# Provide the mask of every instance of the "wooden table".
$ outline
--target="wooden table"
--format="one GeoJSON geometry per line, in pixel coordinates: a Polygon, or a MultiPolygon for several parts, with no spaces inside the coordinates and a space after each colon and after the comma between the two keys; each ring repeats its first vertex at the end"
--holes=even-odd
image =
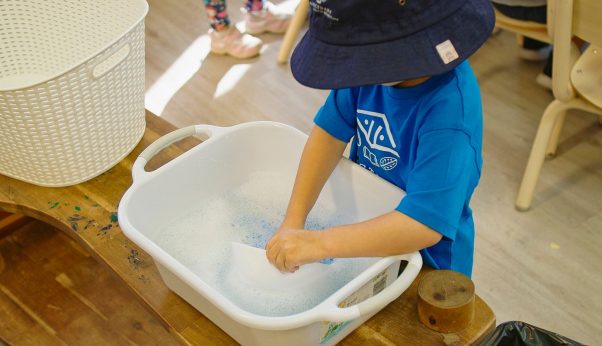
{"type": "MultiPolygon", "coordinates": [[[[0,175],[0,210],[27,215],[47,223],[65,232],[87,248],[90,252],[114,271],[182,343],[199,345],[216,344],[236,344],[231,338],[195,309],[169,290],[162,281],[157,270],[149,256],[123,235],[117,222],[117,206],[126,189],[131,185],[131,168],[135,159],[144,148],[161,136],[175,129],[172,125],[147,111],[147,128],[142,140],[130,155],[109,171],[87,182],[65,188],[46,188],[33,185],[0,175]]],[[[404,294],[342,341],[342,345],[458,345],[473,344],[492,331],[495,326],[495,316],[485,302],[477,296],[475,319],[472,325],[464,331],[452,334],[442,334],[429,330],[417,320],[417,285],[421,276],[431,269],[424,268],[414,283],[404,294]]],[[[152,170],[197,144],[197,139],[189,138],[169,147],[148,163],[147,169],[152,170]]]]}

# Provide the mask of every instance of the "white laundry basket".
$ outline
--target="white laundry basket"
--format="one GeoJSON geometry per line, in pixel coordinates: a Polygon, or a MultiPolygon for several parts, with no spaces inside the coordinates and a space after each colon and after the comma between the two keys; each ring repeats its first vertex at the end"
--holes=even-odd
{"type": "Polygon", "coordinates": [[[0,174],[43,186],[63,186],[75,184],[92,178],[111,168],[131,151],[142,137],[145,127],[144,92],[144,18],[149,8],[145,0],[0,0],[0,174]]]}

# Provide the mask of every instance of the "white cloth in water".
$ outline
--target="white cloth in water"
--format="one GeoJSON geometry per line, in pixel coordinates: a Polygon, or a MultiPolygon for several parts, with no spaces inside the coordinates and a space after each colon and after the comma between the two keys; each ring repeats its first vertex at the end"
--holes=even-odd
{"type": "Polygon", "coordinates": [[[255,288],[270,291],[285,291],[289,292],[302,291],[308,287],[315,285],[328,276],[330,272],[330,266],[325,264],[318,263],[314,263],[303,265],[295,273],[282,273],[268,261],[265,250],[257,248],[244,244],[236,242],[232,242],[232,261],[229,274],[231,280],[238,280],[243,284],[255,288]]]}

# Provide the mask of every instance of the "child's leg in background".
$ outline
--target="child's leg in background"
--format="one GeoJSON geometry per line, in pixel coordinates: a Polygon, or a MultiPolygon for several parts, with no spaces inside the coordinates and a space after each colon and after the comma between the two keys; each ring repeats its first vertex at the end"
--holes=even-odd
{"type": "Polygon", "coordinates": [[[283,12],[276,6],[267,0],[244,0],[245,4],[244,9],[246,13],[245,18],[247,32],[256,35],[266,32],[277,33],[284,33],[290,22],[291,14],[283,12]]]}
{"type": "Polygon", "coordinates": [[[245,0],[245,7],[246,11],[251,12],[261,11],[262,10],[264,6],[265,0],[245,0]]]}
{"type": "Polygon", "coordinates": [[[204,0],[205,9],[210,23],[211,28],[218,32],[228,28],[230,24],[230,20],[228,14],[225,0],[204,0]]]}
{"type": "Polygon", "coordinates": [[[249,58],[258,54],[263,43],[259,38],[252,36],[266,32],[279,33],[283,33],[287,28],[291,18],[291,14],[283,12],[276,6],[266,0],[244,0],[246,34],[241,33],[235,25],[231,25],[230,19],[227,10],[226,0],[203,0],[211,28],[210,32],[211,42],[211,52],[218,54],[226,54],[238,58],[249,58]]]}
{"type": "MultiPolygon", "coordinates": [[[[230,24],[230,20],[227,11],[227,6],[225,0],[204,0],[205,9],[210,23],[211,28],[217,31],[221,31],[228,28],[230,24]]],[[[265,2],[265,0],[244,0],[244,9],[248,12],[258,12],[263,10],[265,2]]]]}
{"type": "Polygon", "coordinates": [[[210,30],[211,46],[211,52],[218,54],[225,54],[242,59],[253,57],[259,54],[262,42],[259,38],[240,32],[236,26],[231,24],[229,16],[227,12],[226,0],[204,0],[206,12],[212,30],[210,30]]]}

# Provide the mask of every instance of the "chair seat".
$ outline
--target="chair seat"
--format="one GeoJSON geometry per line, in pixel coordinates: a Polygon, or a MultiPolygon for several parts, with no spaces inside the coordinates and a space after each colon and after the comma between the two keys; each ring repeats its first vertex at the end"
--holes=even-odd
{"type": "Polygon", "coordinates": [[[496,22],[496,26],[503,29],[517,33],[524,36],[544,42],[549,43],[552,41],[548,33],[546,24],[543,24],[531,21],[520,20],[509,17],[503,14],[497,10],[495,10],[496,22]]]}
{"type": "Polygon", "coordinates": [[[602,49],[590,45],[577,61],[571,72],[571,81],[576,91],[585,99],[597,107],[602,108],[602,49]]]}

